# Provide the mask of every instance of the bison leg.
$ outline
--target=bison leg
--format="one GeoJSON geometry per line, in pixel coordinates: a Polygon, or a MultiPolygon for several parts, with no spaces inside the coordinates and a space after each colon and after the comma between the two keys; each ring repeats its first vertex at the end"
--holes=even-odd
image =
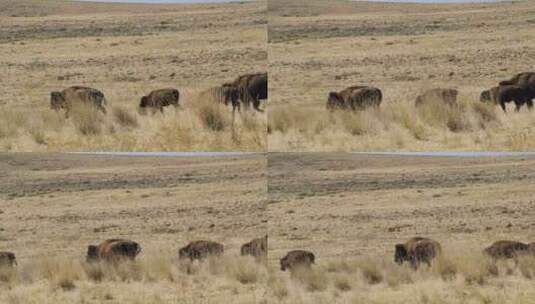
{"type": "Polygon", "coordinates": [[[532,110],[533,106],[533,101],[534,100],[530,99],[526,101],[527,106],[529,110],[532,110]]]}
{"type": "Polygon", "coordinates": [[[504,112],[508,112],[506,110],[506,107],[505,102],[501,101],[500,104],[501,107],[504,112]]]}
{"type": "Polygon", "coordinates": [[[100,111],[104,114],[107,114],[106,108],[104,106],[100,105],[99,107],[100,111]]]}
{"type": "Polygon", "coordinates": [[[518,103],[515,99],[515,112],[519,112],[523,104],[521,101],[518,101],[518,103]]]}

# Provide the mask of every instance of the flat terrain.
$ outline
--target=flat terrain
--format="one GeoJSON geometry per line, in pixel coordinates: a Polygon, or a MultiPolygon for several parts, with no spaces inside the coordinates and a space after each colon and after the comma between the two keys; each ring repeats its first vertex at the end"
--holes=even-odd
{"type": "Polygon", "coordinates": [[[509,265],[496,276],[488,274],[486,260],[480,252],[496,240],[507,239],[528,242],[535,240],[534,226],[535,204],[531,187],[535,179],[535,157],[514,157],[510,158],[406,157],[320,153],[316,154],[272,154],[269,158],[269,199],[268,204],[271,266],[276,267],[279,259],[289,250],[298,249],[310,250],[316,254],[316,265],[313,272],[303,279],[306,284],[300,284],[281,273],[272,281],[272,291],[282,302],[295,303],[370,303],[501,303],[505,302],[532,303],[535,295],[529,289],[535,260],[524,261],[519,268],[509,265]],[[440,241],[444,251],[445,261],[429,270],[425,268],[415,273],[408,267],[397,267],[393,261],[394,246],[414,236],[425,236],[440,241]],[[453,270],[453,277],[444,278],[453,270]]]}
{"type": "Polygon", "coordinates": [[[229,123],[230,113],[228,109],[219,115],[225,124],[215,131],[208,124],[197,104],[207,98],[200,96],[203,91],[234,79],[240,74],[267,71],[267,30],[266,1],[216,4],[111,4],[64,1],[0,0],[0,51],[3,55],[0,61],[0,105],[3,117],[0,127],[0,150],[17,151],[146,150],[262,150],[265,146],[265,115],[249,113],[237,119],[235,135],[231,135],[229,123]],[[100,89],[107,97],[109,115],[99,125],[96,134],[86,135],[75,118],[65,121],[61,115],[54,115],[50,109],[50,93],[73,85],[82,85],[100,89]],[[168,108],[164,116],[144,117],[136,113],[140,98],[154,89],[176,87],[181,93],[182,108],[176,111],[168,108]],[[122,119],[126,115],[131,119],[122,119]]]}
{"type": "Polygon", "coordinates": [[[270,150],[277,151],[450,150],[528,150],[533,148],[533,114],[525,110],[505,115],[493,107],[482,110],[479,100],[480,92],[518,73],[531,70],[535,64],[535,52],[531,46],[535,40],[535,3],[531,1],[509,1],[501,3],[461,4],[406,4],[311,0],[307,1],[290,1],[274,0],[269,3],[270,114],[270,150]],[[380,110],[348,115],[330,115],[325,112],[325,102],[330,91],[338,91],[353,85],[371,85],[381,88],[384,96],[380,110]],[[456,114],[431,115],[418,112],[414,107],[415,97],[427,89],[437,87],[457,88],[460,92],[459,101],[465,106],[456,114]]]}
{"type": "Polygon", "coordinates": [[[239,257],[240,245],[251,239],[265,235],[267,231],[265,207],[266,195],[266,160],[261,154],[236,157],[166,158],[41,154],[0,154],[0,250],[14,251],[19,262],[16,279],[0,279],[0,303],[101,303],[105,300],[109,303],[220,303],[222,299],[232,299],[233,303],[257,303],[262,301],[267,270],[250,260],[239,257]],[[140,243],[143,249],[135,264],[126,274],[118,271],[100,282],[88,278],[83,269],[87,246],[115,237],[131,239],[140,243]],[[177,262],[177,249],[197,239],[213,240],[225,244],[225,255],[221,260],[187,267],[177,262]],[[73,286],[64,284],[70,281],[73,286]]]}

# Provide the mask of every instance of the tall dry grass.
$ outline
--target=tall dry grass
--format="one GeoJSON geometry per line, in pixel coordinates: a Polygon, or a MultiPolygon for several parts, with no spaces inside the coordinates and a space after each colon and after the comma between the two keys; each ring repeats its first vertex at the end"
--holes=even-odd
{"type": "Polygon", "coordinates": [[[137,104],[124,105],[126,104],[108,105],[106,116],[90,107],[78,106],[71,111],[69,119],[65,117],[62,111],[57,113],[47,108],[36,109],[32,111],[4,108],[0,110],[0,150],[5,151],[170,151],[215,151],[219,150],[262,151],[267,148],[266,115],[252,111],[242,111],[233,117],[231,109],[213,100],[192,97],[186,105],[178,108],[166,107],[164,112],[144,115],[138,112],[137,104]]]}
{"type": "Polygon", "coordinates": [[[511,111],[504,113],[496,106],[470,100],[461,99],[458,106],[452,107],[439,102],[431,103],[418,107],[409,102],[384,102],[380,108],[361,111],[341,111],[329,112],[325,108],[313,107],[300,108],[296,106],[278,107],[270,111],[268,121],[269,143],[270,151],[346,151],[455,150],[507,150],[522,151],[535,149],[535,113],[524,108],[518,113],[511,111]]]}
{"type": "Polygon", "coordinates": [[[48,257],[23,263],[14,269],[4,268],[0,270],[0,303],[149,303],[195,303],[200,298],[204,299],[204,303],[215,303],[231,296],[243,303],[251,303],[251,299],[261,302],[263,294],[257,294],[256,289],[262,290],[267,280],[267,268],[248,257],[234,257],[228,256],[210,259],[202,262],[180,261],[176,258],[155,253],[147,255],[134,262],[127,261],[117,264],[98,263],[89,265],[83,261],[64,258],[52,258],[48,257]]]}
{"type": "Polygon", "coordinates": [[[533,286],[533,272],[535,257],[527,256],[520,259],[518,265],[511,261],[503,261],[495,262],[478,253],[459,252],[437,260],[431,267],[423,266],[416,271],[407,265],[399,266],[391,260],[373,257],[321,262],[309,269],[304,269],[291,273],[283,273],[272,269],[268,282],[269,297],[280,303],[481,303],[533,303],[535,299],[535,290],[528,286],[533,286]]]}

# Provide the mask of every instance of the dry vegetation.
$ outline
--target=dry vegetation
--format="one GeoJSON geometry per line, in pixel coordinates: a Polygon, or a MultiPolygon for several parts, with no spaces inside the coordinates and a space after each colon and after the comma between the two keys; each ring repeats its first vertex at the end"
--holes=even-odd
{"type": "Polygon", "coordinates": [[[533,303],[535,296],[532,288],[535,268],[535,257],[521,258],[517,267],[513,261],[495,263],[482,255],[482,249],[497,240],[508,239],[526,242],[535,240],[533,217],[535,209],[531,188],[535,175],[533,157],[498,158],[469,158],[401,157],[324,153],[320,154],[273,154],[269,156],[269,190],[268,213],[270,244],[269,260],[272,271],[268,284],[269,296],[283,303],[533,303]],[[430,237],[440,242],[444,250],[443,257],[429,268],[425,266],[415,272],[406,265],[399,267],[394,262],[394,245],[417,235],[430,237]],[[310,250],[316,254],[316,265],[310,270],[291,275],[277,270],[279,258],[292,249],[310,250]]]}
{"type": "Polygon", "coordinates": [[[253,259],[240,257],[240,246],[251,239],[266,234],[265,205],[266,195],[265,158],[261,155],[190,158],[169,158],[68,155],[5,154],[0,157],[2,175],[0,185],[0,250],[8,250],[16,253],[19,266],[14,270],[0,269],[0,303],[221,303],[222,299],[232,299],[232,303],[263,303],[268,273],[266,267],[255,263],[253,259]],[[127,238],[139,242],[143,249],[134,263],[126,263],[113,268],[108,265],[85,265],[86,246],[113,237],[127,238]],[[178,261],[178,248],[197,238],[212,240],[225,244],[225,255],[220,258],[192,264],[178,261]]]}
{"type": "Polygon", "coordinates": [[[3,55],[0,63],[2,88],[0,95],[0,151],[50,151],[115,150],[141,151],[232,150],[260,151],[266,148],[266,115],[253,112],[238,114],[233,125],[231,110],[216,104],[202,92],[232,79],[241,74],[267,70],[266,31],[266,2],[186,5],[176,4],[154,5],[140,5],[77,3],[69,1],[23,1],[1,0],[0,5],[0,51],[3,55]],[[100,89],[109,101],[107,117],[102,117],[86,110],[79,111],[78,115],[66,120],[49,109],[50,92],[73,85],[84,85],[100,89]],[[176,111],[167,108],[165,115],[141,116],[137,110],[140,98],[152,90],[167,87],[174,87],[180,90],[182,107],[176,111]]]}
{"type": "Polygon", "coordinates": [[[533,30],[535,4],[531,1],[476,4],[387,4],[341,1],[285,1],[273,0],[269,6],[270,101],[270,112],[268,124],[270,151],[339,151],[404,150],[529,150],[534,148],[535,115],[525,109],[515,114],[510,106],[508,114],[503,114],[499,108],[480,104],[479,99],[480,92],[517,73],[529,70],[535,64],[532,43],[535,38],[533,30]],[[325,103],[329,92],[358,84],[366,84],[381,88],[384,98],[380,109],[364,111],[360,113],[325,113],[325,103]],[[451,87],[460,90],[460,108],[451,110],[437,105],[421,112],[414,107],[415,97],[423,91],[435,87],[451,87]]]}

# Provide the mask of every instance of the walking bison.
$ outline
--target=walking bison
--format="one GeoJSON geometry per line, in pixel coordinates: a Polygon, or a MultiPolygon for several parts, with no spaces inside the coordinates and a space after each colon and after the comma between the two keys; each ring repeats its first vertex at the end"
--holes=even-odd
{"type": "Polygon", "coordinates": [[[368,86],[351,86],[339,92],[329,92],[326,108],[329,110],[342,109],[361,110],[370,107],[379,107],[382,101],[383,96],[381,90],[377,88],[368,86]]]}
{"type": "Polygon", "coordinates": [[[175,107],[179,107],[179,99],[180,95],[177,89],[168,88],[166,89],[161,89],[152,91],[149,95],[142,97],[140,102],[139,107],[141,113],[145,113],[147,109],[152,109],[154,113],[154,111],[158,110],[163,114],[163,108],[172,105],[175,107]]]}
{"type": "Polygon", "coordinates": [[[428,238],[418,237],[414,237],[409,240],[403,244],[395,244],[395,255],[394,259],[396,263],[401,265],[405,261],[409,262],[414,269],[417,269],[421,263],[425,263],[429,266],[431,265],[431,261],[437,257],[441,254],[441,245],[437,242],[433,240],[428,238]]]}
{"type": "Polygon", "coordinates": [[[529,109],[533,108],[532,95],[527,89],[516,85],[501,85],[492,88],[488,90],[483,91],[480,96],[480,101],[485,102],[492,102],[500,106],[505,113],[506,111],[506,103],[514,102],[516,107],[515,111],[519,111],[521,107],[526,103],[529,109]]]}
{"type": "Polygon", "coordinates": [[[0,268],[3,267],[12,267],[16,265],[17,265],[15,254],[11,252],[1,251],[0,252],[0,268]]]}
{"type": "Polygon", "coordinates": [[[441,103],[445,104],[449,106],[453,106],[457,105],[458,90],[449,88],[435,88],[426,91],[422,94],[418,96],[415,101],[415,106],[419,107],[425,104],[434,103],[441,103]]]}
{"type": "Polygon", "coordinates": [[[268,241],[268,236],[266,235],[263,237],[254,239],[249,242],[242,245],[241,250],[241,255],[244,256],[248,255],[252,256],[258,261],[266,261],[267,257],[268,241]]]}
{"type": "Polygon", "coordinates": [[[494,259],[516,259],[518,256],[529,253],[530,245],[521,242],[506,240],[502,240],[494,243],[490,246],[484,249],[484,253],[485,253],[489,256],[494,259]]]}
{"type": "Polygon", "coordinates": [[[196,260],[202,260],[208,257],[213,256],[221,256],[224,252],[224,246],[216,242],[201,240],[197,241],[193,241],[186,246],[179,249],[179,259],[190,259],[191,261],[196,260]]]}
{"type": "Polygon", "coordinates": [[[79,86],[72,86],[60,92],[56,91],[51,92],[51,99],[50,101],[51,109],[58,111],[62,109],[65,110],[65,116],[69,117],[72,107],[78,105],[85,105],[93,107],[105,114],[106,110],[105,106],[107,102],[103,93],[98,90],[92,88],[79,86]]]}
{"type": "MultiPolygon", "coordinates": [[[[267,73],[257,73],[253,74],[248,74],[242,75],[237,78],[232,82],[223,84],[222,88],[226,88],[228,89],[232,88],[237,90],[231,94],[238,93],[238,99],[242,101],[243,104],[246,109],[250,108],[250,104],[252,103],[255,110],[261,112],[263,111],[259,108],[261,100],[266,100],[268,97],[268,77],[267,73]]],[[[227,103],[231,101],[234,107],[235,101],[231,100],[227,100],[227,103]]],[[[234,94],[229,96],[234,97],[234,94]]]]}
{"type": "Polygon", "coordinates": [[[288,252],[285,257],[280,259],[280,268],[283,272],[287,269],[292,270],[296,268],[309,268],[313,264],[315,264],[315,257],[313,253],[309,251],[301,250],[294,250],[288,252]]]}
{"type": "Polygon", "coordinates": [[[502,81],[499,84],[500,86],[515,85],[522,87],[527,88],[533,91],[535,91],[535,72],[524,72],[515,75],[511,79],[502,81]]]}
{"type": "Polygon", "coordinates": [[[141,248],[139,244],[133,241],[122,239],[108,239],[98,245],[89,245],[88,247],[86,260],[89,262],[103,261],[112,262],[123,260],[134,260],[139,253],[141,252],[141,248]]]}

